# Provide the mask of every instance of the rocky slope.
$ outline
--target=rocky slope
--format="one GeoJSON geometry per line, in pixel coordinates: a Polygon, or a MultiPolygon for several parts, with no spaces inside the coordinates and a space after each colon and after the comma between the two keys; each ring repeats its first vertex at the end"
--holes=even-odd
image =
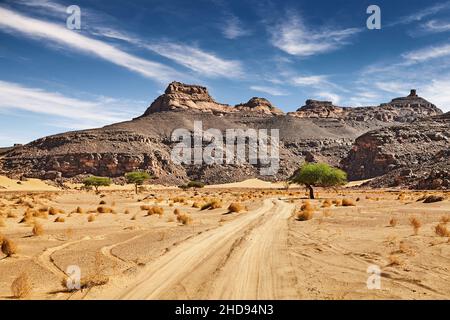
{"type": "MultiPolygon", "coordinates": [[[[254,177],[270,180],[286,179],[304,161],[323,161],[337,166],[343,158],[355,159],[355,163],[366,163],[354,148],[349,154],[354,142],[364,143],[364,134],[370,131],[407,124],[421,118],[441,114],[440,110],[430,103],[412,94],[408,97],[395,99],[388,103],[376,107],[350,108],[336,107],[331,102],[307,101],[305,106],[293,113],[285,114],[264,98],[252,98],[246,103],[232,106],[216,102],[204,87],[173,82],[148,108],[142,116],[132,120],[96,129],[70,132],[42,138],[8,152],[0,161],[0,173],[15,177],[23,176],[50,179],[65,179],[78,180],[89,174],[116,177],[122,177],[124,173],[137,169],[151,171],[163,183],[178,183],[191,179],[199,179],[209,183],[232,182],[254,177]],[[171,141],[171,135],[174,129],[183,128],[193,131],[194,121],[202,121],[203,129],[215,128],[224,133],[228,129],[280,129],[280,169],[275,176],[260,176],[260,165],[241,164],[231,165],[175,165],[171,159],[171,151],[176,142],[171,141]]],[[[382,173],[386,171],[368,169],[362,173],[357,166],[345,165],[353,179],[382,173]]]]}
{"type": "Polygon", "coordinates": [[[356,139],[355,143],[345,159],[341,163],[343,168],[350,174],[350,178],[355,180],[379,177],[368,184],[375,186],[404,186],[417,189],[447,189],[450,185],[450,164],[449,160],[450,150],[450,113],[443,115],[421,119],[405,125],[389,127],[369,132],[356,139]]]}

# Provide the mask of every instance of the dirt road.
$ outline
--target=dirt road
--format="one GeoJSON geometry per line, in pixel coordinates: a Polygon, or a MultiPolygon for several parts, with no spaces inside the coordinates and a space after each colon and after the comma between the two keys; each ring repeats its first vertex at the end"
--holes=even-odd
{"type": "Polygon", "coordinates": [[[287,250],[287,233],[288,219],[291,215],[294,206],[279,200],[269,200],[264,201],[261,207],[215,229],[201,234],[176,247],[147,266],[134,281],[123,288],[117,288],[114,293],[116,299],[278,299],[298,298],[294,284],[296,280],[287,250]]]}

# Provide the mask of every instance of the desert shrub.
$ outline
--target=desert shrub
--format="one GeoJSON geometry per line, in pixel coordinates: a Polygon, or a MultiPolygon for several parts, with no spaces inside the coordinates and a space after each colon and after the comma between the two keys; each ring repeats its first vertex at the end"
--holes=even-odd
{"type": "Polygon", "coordinates": [[[174,208],[173,214],[175,215],[179,215],[181,213],[180,209],[176,208],[175,210],[174,208]]]}
{"type": "Polygon", "coordinates": [[[18,249],[16,244],[11,240],[7,238],[4,238],[2,242],[1,249],[4,255],[5,255],[8,257],[9,257],[17,253],[18,249]]]}
{"type": "Polygon", "coordinates": [[[191,223],[192,221],[192,219],[190,215],[186,213],[182,213],[178,215],[177,216],[177,221],[183,224],[183,225],[187,225],[191,223]]]}
{"type": "Polygon", "coordinates": [[[201,207],[201,210],[211,209],[209,210],[217,209],[222,207],[222,205],[221,201],[217,199],[214,199],[212,200],[201,207]]]}
{"type": "Polygon", "coordinates": [[[340,199],[333,199],[332,203],[336,206],[342,206],[342,200],[340,199]]]}
{"type": "Polygon", "coordinates": [[[300,208],[301,211],[314,211],[315,209],[313,205],[308,201],[305,201],[300,208]]]}
{"type": "Polygon", "coordinates": [[[162,207],[156,206],[152,206],[148,211],[148,215],[157,215],[162,216],[164,213],[164,209],[162,207]]]}
{"type": "Polygon", "coordinates": [[[351,199],[344,198],[343,200],[342,198],[342,206],[354,206],[356,205],[354,201],[351,199]]]}
{"type": "Polygon", "coordinates": [[[108,207],[103,206],[99,206],[98,208],[97,206],[97,212],[100,213],[113,213],[113,209],[108,207]]]}
{"type": "Polygon", "coordinates": [[[58,217],[53,221],[59,223],[64,223],[65,222],[65,218],[63,217],[58,217]]]}
{"type": "Polygon", "coordinates": [[[304,221],[311,220],[313,218],[314,212],[313,210],[304,210],[296,212],[296,219],[299,221],[304,221]]]}
{"type": "Polygon", "coordinates": [[[146,211],[150,210],[151,206],[149,205],[141,205],[140,208],[142,211],[146,211]]]}
{"type": "Polygon", "coordinates": [[[175,203],[184,203],[186,202],[186,198],[182,197],[175,197],[175,198],[171,200],[175,203]]]}
{"type": "Polygon", "coordinates": [[[333,202],[329,199],[327,199],[323,201],[322,206],[324,208],[326,208],[331,207],[332,203],[333,202]]]}
{"type": "Polygon", "coordinates": [[[439,202],[445,200],[445,198],[441,196],[431,195],[426,197],[425,198],[423,202],[424,203],[432,203],[439,202]]]}
{"type": "Polygon", "coordinates": [[[128,183],[136,185],[135,186],[135,193],[138,194],[139,190],[139,186],[142,186],[146,180],[152,178],[147,172],[143,172],[138,171],[134,172],[131,172],[126,174],[125,177],[128,183]]]}
{"type": "Polygon", "coordinates": [[[87,222],[91,222],[95,221],[96,217],[94,214],[90,214],[87,219],[89,221],[87,222]]]}
{"type": "Polygon", "coordinates": [[[241,203],[237,202],[234,202],[230,204],[228,208],[228,211],[231,212],[237,213],[244,210],[245,208],[241,203]]]}
{"type": "Polygon", "coordinates": [[[194,201],[194,203],[192,205],[193,208],[200,208],[204,205],[203,204],[202,202],[194,201]]]}
{"type": "Polygon", "coordinates": [[[52,207],[50,208],[49,209],[49,214],[52,215],[63,214],[65,213],[64,210],[59,209],[52,207]]]}
{"type": "Polygon", "coordinates": [[[395,227],[398,223],[398,220],[394,217],[392,217],[389,222],[389,223],[391,227],[395,227]]]}
{"type": "Polygon", "coordinates": [[[25,298],[29,296],[31,294],[32,290],[32,284],[27,274],[23,273],[17,277],[13,282],[11,286],[11,288],[12,296],[17,299],[25,298]]]}
{"type": "Polygon", "coordinates": [[[127,208],[124,212],[124,214],[128,214],[126,215],[130,214],[129,208],[128,210],[127,208]]]}
{"type": "Polygon", "coordinates": [[[107,203],[103,200],[102,199],[99,203],[99,205],[104,205],[107,203]]]}
{"type": "Polygon", "coordinates": [[[450,229],[449,231],[444,223],[439,223],[435,228],[435,233],[440,236],[443,237],[450,237],[450,229]]]}
{"type": "Polygon", "coordinates": [[[417,235],[418,235],[419,230],[422,225],[420,220],[419,219],[415,217],[411,217],[409,220],[410,223],[414,230],[414,234],[417,235]]]}
{"type": "Polygon", "coordinates": [[[41,207],[37,210],[40,212],[47,212],[49,208],[47,207],[41,207]]]}
{"type": "Polygon", "coordinates": [[[32,232],[34,236],[40,236],[44,234],[44,229],[42,225],[36,222],[33,227],[32,232]]]}
{"type": "Polygon", "coordinates": [[[79,214],[83,214],[84,212],[82,208],[81,207],[77,207],[75,211],[75,212],[79,214]]]}

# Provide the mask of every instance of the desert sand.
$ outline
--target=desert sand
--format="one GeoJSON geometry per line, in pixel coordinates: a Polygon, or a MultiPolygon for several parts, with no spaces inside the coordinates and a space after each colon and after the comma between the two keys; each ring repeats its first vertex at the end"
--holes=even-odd
{"type": "Polygon", "coordinates": [[[450,202],[447,194],[440,192],[418,192],[394,190],[370,190],[347,188],[336,190],[317,190],[319,199],[308,201],[302,188],[288,190],[271,188],[254,181],[240,184],[186,191],[174,188],[154,189],[136,195],[130,190],[101,190],[100,194],[77,190],[0,192],[0,234],[17,244],[18,252],[9,257],[0,253],[0,299],[13,299],[11,284],[21,275],[25,273],[32,289],[25,299],[450,299],[450,250],[449,235],[435,233],[437,224],[450,230],[450,202]],[[83,290],[69,291],[64,285],[68,265],[80,268],[83,290]],[[367,288],[367,268],[377,266],[381,271],[381,288],[372,290],[367,288]],[[299,221],[297,215],[306,203],[313,213],[309,220],[299,221]],[[431,194],[445,197],[443,201],[428,204],[417,200],[431,194]],[[204,204],[215,199],[219,204],[213,209],[202,210],[192,205],[204,204]],[[154,206],[163,208],[163,214],[148,215],[147,208],[154,206]],[[191,218],[185,225],[174,213],[175,209],[191,218]],[[244,208],[239,212],[229,212],[228,207],[234,201],[244,208]],[[32,234],[36,222],[44,230],[39,235],[32,234]],[[420,225],[415,231],[411,223],[413,217],[420,225]],[[341,199],[347,199],[351,206],[341,206],[341,199]],[[20,223],[28,210],[28,220],[20,223]]]}

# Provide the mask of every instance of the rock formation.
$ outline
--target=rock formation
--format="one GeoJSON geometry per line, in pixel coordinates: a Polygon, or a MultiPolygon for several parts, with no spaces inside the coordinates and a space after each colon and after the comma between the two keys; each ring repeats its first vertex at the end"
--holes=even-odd
{"type": "Polygon", "coordinates": [[[442,153],[448,146],[449,131],[447,119],[438,108],[413,93],[407,97],[394,99],[389,103],[374,107],[351,108],[334,106],[331,102],[308,100],[305,106],[286,115],[264,98],[252,98],[248,102],[234,106],[218,103],[209,94],[205,87],[172,82],[161,96],[154,101],[142,116],[132,120],[96,129],[70,132],[42,138],[25,145],[10,150],[0,158],[0,174],[6,174],[12,177],[33,177],[47,179],[68,179],[78,181],[88,175],[108,176],[119,179],[127,172],[135,170],[146,170],[158,177],[158,183],[176,184],[189,180],[197,179],[209,183],[231,182],[257,177],[267,180],[279,180],[288,178],[303,161],[322,161],[336,166],[340,164],[346,169],[351,179],[361,179],[378,176],[429,162],[432,168],[434,159],[442,158],[442,153]],[[227,129],[280,129],[280,169],[275,176],[260,176],[260,164],[175,165],[171,159],[171,151],[176,142],[170,140],[173,129],[184,128],[193,131],[194,121],[202,121],[204,130],[215,128],[223,132],[227,129]]]}

